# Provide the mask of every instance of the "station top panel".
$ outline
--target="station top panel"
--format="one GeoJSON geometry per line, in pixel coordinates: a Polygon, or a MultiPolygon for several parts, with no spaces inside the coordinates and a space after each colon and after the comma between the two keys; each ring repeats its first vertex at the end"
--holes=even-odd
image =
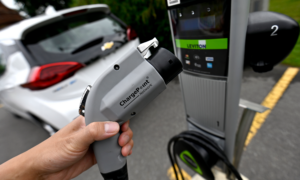
{"type": "Polygon", "coordinates": [[[226,0],[216,0],[188,1],[178,0],[176,6],[174,3],[175,0],[168,0],[166,3],[174,5],[169,6],[172,26],[176,53],[178,57],[182,62],[184,70],[196,73],[217,76],[227,76],[229,40],[230,22],[230,1],[226,0]]]}

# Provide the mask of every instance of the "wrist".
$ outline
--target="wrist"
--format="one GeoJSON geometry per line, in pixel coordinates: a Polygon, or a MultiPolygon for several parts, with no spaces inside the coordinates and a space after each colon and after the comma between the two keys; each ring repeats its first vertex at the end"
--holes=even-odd
{"type": "Polygon", "coordinates": [[[37,180],[44,179],[42,175],[34,166],[34,160],[27,156],[26,153],[22,153],[24,154],[19,155],[0,165],[0,172],[1,180],[12,180],[10,179],[19,180],[37,180]]]}

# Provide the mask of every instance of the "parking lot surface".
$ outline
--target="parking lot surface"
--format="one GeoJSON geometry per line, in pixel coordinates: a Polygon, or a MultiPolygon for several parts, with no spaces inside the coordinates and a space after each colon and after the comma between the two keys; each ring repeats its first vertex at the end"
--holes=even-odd
{"type": "MultiPolygon", "coordinates": [[[[300,147],[299,135],[300,118],[300,96],[299,92],[300,84],[300,76],[298,73],[262,126],[252,140],[246,149],[243,155],[240,166],[240,172],[251,180],[267,180],[265,179],[280,180],[285,179],[294,180],[299,179],[300,173],[297,169],[300,165],[300,152],[297,147],[300,147]]],[[[158,97],[141,113],[131,120],[131,127],[134,133],[134,138],[135,145],[132,155],[128,157],[128,162],[129,178],[143,180],[168,180],[167,172],[170,167],[166,149],[168,140],[175,135],[186,129],[185,115],[183,101],[178,80],[174,79],[168,86],[167,89],[158,97]]],[[[2,163],[18,154],[23,152],[49,137],[47,133],[41,128],[34,124],[26,120],[17,118],[3,108],[0,108],[0,163],[2,163]]],[[[277,66],[274,70],[268,73],[260,74],[255,73],[250,69],[245,69],[241,93],[241,98],[257,103],[261,103],[288,67],[284,66],[277,66]]],[[[94,166],[76,178],[76,180],[89,180],[102,179],[96,166],[94,166]]],[[[187,170],[190,175],[194,175],[193,171],[187,170]]]]}

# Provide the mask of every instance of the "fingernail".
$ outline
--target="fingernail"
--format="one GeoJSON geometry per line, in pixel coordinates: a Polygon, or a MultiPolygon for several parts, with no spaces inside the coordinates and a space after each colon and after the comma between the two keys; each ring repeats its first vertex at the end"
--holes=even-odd
{"type": "Polygon", "coordinates": [[[124,143],[125,144],[127,144],[129,142],[130,138],[128,135],[123,135],[124,143]]]}
{"type": "Polygon", "coordinates": [[[108,122],[110,123],[106,123],[105,126],[105,132],[108,133],[114,133],[119,131],[119,124],[115,122],[108,122]]]}

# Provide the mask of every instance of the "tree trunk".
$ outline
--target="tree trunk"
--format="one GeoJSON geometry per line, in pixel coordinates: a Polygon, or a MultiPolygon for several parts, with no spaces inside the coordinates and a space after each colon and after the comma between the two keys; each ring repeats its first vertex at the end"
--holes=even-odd
{"type": "Polygon", "coordinates": [[[0,29],[17,22],[23,20],[23,17],[19,15],[18,11],[12,10],[8,8],[0,1],[0,29]]]}

